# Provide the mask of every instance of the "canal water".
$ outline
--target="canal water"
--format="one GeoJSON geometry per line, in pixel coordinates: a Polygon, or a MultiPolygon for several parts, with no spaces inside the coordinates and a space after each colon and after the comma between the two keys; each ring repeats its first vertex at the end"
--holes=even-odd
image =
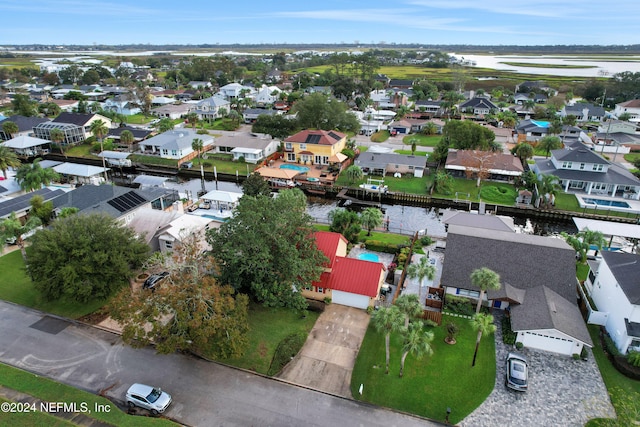
{"type": "MultiPolygon", "coordinates": [[[[386,224],[388,219],[388,230],[395,233],[412,235],[417,231],[423,231],[433,237],[442,237],[446,235],[444,225],[440,220],[441,210],[434,208],[426,208],[397,205],[390,205],[382,204],[386,224]]],[[[515,224],[521,228],[533,229],[534,234],[542,235],[555,234],[565,231],[569,233],[577,232],[575,225],[564,223],[558,224],[535,221],[524,218],[514,218],[515,224]],[[527,220],[530,224],[528,227],[527,220]]],[[[319,197],[308,197],[308,203],[307,212],[319,223],[329,224],[328,216],[331,211],[338,208],[338,201],[319,197]]],[[[190,196],[195,197],[202,188],[201,180],[194,179],[189,181],[179,182],[168,181],[165,187],[174,189],[184,194],[188,191],[190,196]]],[[[205,191],[211,191],[217,189],[223,191],[242,192],[241,186],[235,183],[219,181],[217,183],[210,181],[205,181],[205,191]]],[[[357,211],[357,207],[352,208],[357,211]]]]}

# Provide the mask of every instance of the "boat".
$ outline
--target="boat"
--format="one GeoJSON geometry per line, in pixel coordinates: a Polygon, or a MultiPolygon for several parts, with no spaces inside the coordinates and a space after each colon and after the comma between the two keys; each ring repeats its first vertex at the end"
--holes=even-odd
{"type": "Polygon", "coordinates": [[[375,179],[369,178],[367,182],[359,185],[360,188],[368,192],[379,193],[386,193],[388,190],[388,186],[384,185],[384,180],[380,179],[375,179]]]}

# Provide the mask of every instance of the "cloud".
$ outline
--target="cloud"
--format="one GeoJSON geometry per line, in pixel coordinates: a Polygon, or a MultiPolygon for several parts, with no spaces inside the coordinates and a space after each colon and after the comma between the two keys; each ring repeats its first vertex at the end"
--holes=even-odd
{"type": "Polygon", "coordinates": [[[19,12],[37,15],[48,14],[75,15],[95,16],[99,18],[101,16],[119,16],[124,17],[128,15],[153,15],[158,14],[158,10],[153,8],[145,8],[114,2],[96,1],[88,3],[81,0],[41,0],[29,1],[3,0],[0,4],[0,12],[19,12]]]}

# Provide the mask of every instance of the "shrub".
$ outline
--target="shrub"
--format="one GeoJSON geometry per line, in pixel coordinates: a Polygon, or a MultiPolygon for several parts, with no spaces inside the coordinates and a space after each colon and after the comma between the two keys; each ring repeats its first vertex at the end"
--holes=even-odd
{"type": "Polygon", "coordinates": [[[610,354],[614,356],[620,356],[620,353],[615,344],[609,335],[604,330],[603,335],[603,340],[606,351],[610,354]]]}
{"type": "Polygon", "coordinates": [[[212,163],[207,161],[203,162],[202,163],[202,164],[204,168],[208,168],[212,166],[212,163]]]}
{"type": "Polygon", "coordinates": [[[409,255],[410,249],[409,247],[401,247],[399,255],[398,253],[397,264],[400,266],[404,266],[405,263],[409,255]]]}
{"type": "Polygon", "coordinates": [[[330,297],[325,297],[324,300],[325,304],[331,304],[332,300],[330,297]]]}
{"type": "Polygon", "coordinates": [[[510,317],[504,316],[501,323],[502,331],[502,335],[503,343],[510,345],[514,345],[516,341],[517,335],[516,333],[512,331],[510,317]]]}
{"type": "Polygon", "coordinates": [[[396,244],[387,243],[376,240],[366,240],[364,243],[367,249],[377,252],[381,252],[393,254],[396,254],[400,248],[400,246],[396,244]]]}
{"type": "Polygon", "coordinates": [[[640,352],[634,351],[630,351],[628,355],[627,354],[627,359],[628,363],[636,367],[640,367],[640,352]]]}
{"type": "Polygon", "coordinates": [[[516,342],[516,344],[515,345],[517,350],[521,350],[523,347],[523,343],[521,342],[516,342]]]}
{"type": "Polygon", "coordinates": [[[280,372],[285,365],[295,356],[303,345],[306,339],[306,335],[301,333],[296,334],[292,334],[284,338],[278,345],[275,351],[267,374],[271,376],[275,375],[280,372]]]}
{"type": "Polygon", "coordinates": [[[372,306],[368,306],[366,310],[368,314],[372,314],[374,312],[375,308],[372,306]]]}
{"type": "Polygon", "coordinates": [[[574,360],[578,360],[580,359],[580,355],[578,353],[574,353],[573,352],[572,357],[574,360]]]}
{"type": "Polygon", "coordinates": [[[588,354],[587,347],[583,345],[580,355],[581,358],[586,360],[588,358],[588,354]]]}
{"type": "Polygon", "coordinates": [[[475,312],[475,307],[471,300],[463,297],[459,297],[449,294],[448,293],[445,299],[444,310],[452,313],[457,314],[469,316],[473,316],[475,312]]]}
{"type": "Polygon", "coordinates": [[[420,238],[419,241],[422,246],[428,246],[432,244],[433,242],[433,241],[430,237],[425,235],[420,238]]]}

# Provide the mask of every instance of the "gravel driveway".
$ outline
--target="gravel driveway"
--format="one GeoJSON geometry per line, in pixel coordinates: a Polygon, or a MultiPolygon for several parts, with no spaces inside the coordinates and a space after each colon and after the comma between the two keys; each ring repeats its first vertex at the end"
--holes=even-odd
{"type": "Polygon", "coordinates": [[[589,419],[597,417],[614,417],[615,413],[609,399],[608,393],[591,350],[586,361],[574,360],[569,357],[528,349],[517,351],[528,359],[530,371],[528,392],[519,393],[508,390],[504,385],[505,371],[505,360],[509,351],[516,352],[514,347],[503,344],[500,323],[502,314],[494,312],[497,328],[495,335],[497,372],[494,390],[485,401],[460,424],[464,427],[519,426],[578,426],[582,427],[589,419]]]}

